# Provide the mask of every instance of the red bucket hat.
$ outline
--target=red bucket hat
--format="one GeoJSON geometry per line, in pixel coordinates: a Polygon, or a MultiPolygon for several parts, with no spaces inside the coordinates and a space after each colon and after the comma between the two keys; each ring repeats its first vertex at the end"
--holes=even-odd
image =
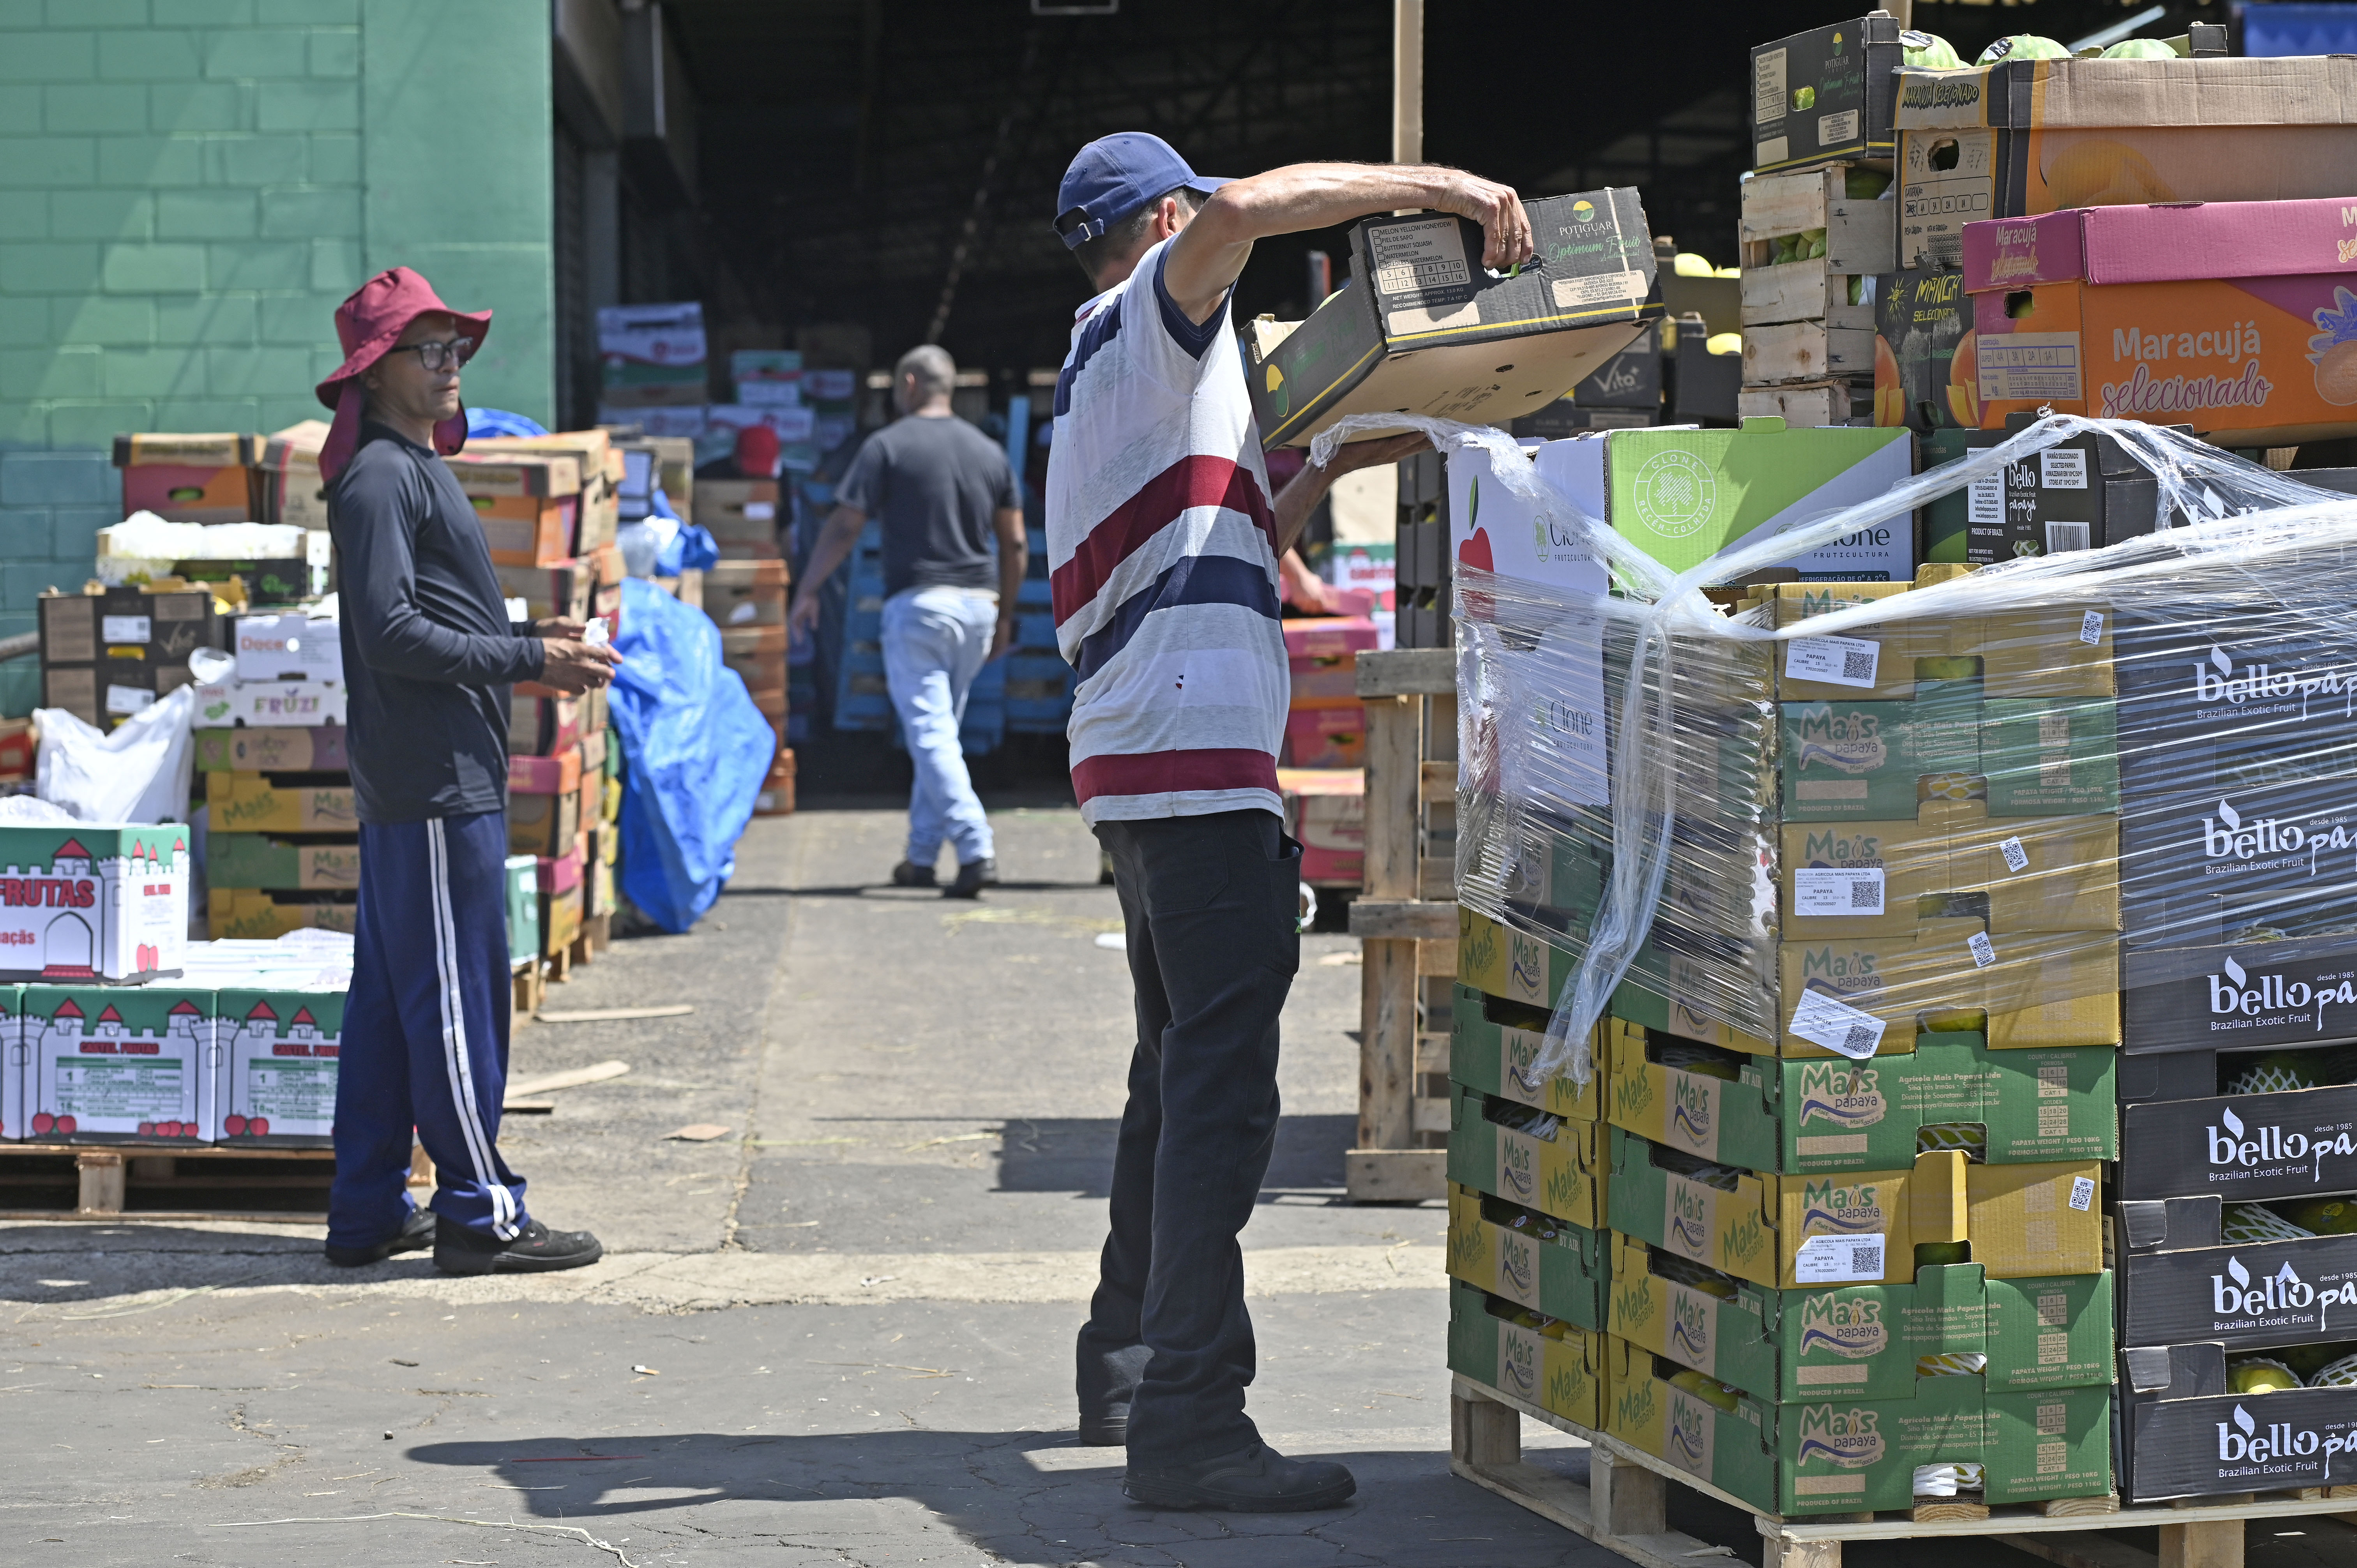
{"type": "MultiPolygon", "coordinates": [[[[470,337],[479,348],[488,332],[492,312],[462,313],[444,305],[424,276],[407,267],[395,267],[372,277],[337,308],[334,318],[339,342],[347,356],[343,364],[315,389],[320,403],[334,411],[334,420],[320,456],[321,477],[331,483],[340,473],[356,448],[366,395],[360,377],[387,353],[416,317],[428,313],[450,314],[460,325],[459,337],[470,337]]],[[[467,435],[464,412],[435,426],[436,449],[447,456],[461,450],[467,435]]]]}

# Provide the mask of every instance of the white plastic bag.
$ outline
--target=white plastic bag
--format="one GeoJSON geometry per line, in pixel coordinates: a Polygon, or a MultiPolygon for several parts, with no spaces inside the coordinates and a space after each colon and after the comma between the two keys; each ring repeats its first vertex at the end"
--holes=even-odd
{"type": "Polygon", "coordinates": [[[34,715],[40,736],[38,763],[38,796],[85,822],[142,824],[187,820],[193,761],[194,689],[184,687],[162,698],[111,732],[102,732],[65,710],[40,709],[34,715]]]}

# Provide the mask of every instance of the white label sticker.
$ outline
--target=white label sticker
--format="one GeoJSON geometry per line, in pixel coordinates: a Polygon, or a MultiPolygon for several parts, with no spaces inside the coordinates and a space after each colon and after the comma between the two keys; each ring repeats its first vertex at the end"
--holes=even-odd
{"type": "Polygon", "coordinates": [[[2103,634],[2104,620],[2103,614],[2090,610],[2083,615],[2079,633],[2079,639],[2083,643],[2092,646],[2099,643],[2103,634]]]}
{"type": "Polygon", "coordinates": [[[1821,151],[1856,140],[1859,137],[1860,117],[1858,111],[1854,110],[1819,116],[1818,124],[1818,145],[1821,151]]]}
{"type": "Polygon", "coordinates": [[[2000,841],[1997,846],[2009,872],[2018,874],[2029,866],[2029,858],[2026,849],[2020,838],[2016,836],[2000,841]]]}
{"type": "Polygon", "coordinates": [[[1788,1026],[1788,1032],[1850,1058],[1862,1059],[1875,1055],[1886,1028],[1885,1023],[1875,1015],[1852,1007],[1823,991],[1805,990],[1788,1026]]]}
{"type": "Polygon", "coordinates": [[[2080,450],[2050,448],[2040,453],[2040,482],[2043,489],[2084,489],[2088,488],[2087,453],[2080,450]]]}
{"type": "Polygon", "coordinates": [[[775,503],[765,501],[748,501],[744,506],[745,516],[749,521],[774,521],[776,511],[775,503]]]}
{"type": "Polygon", "coordinates": [[[110,644],[145,643],[151,640],[151,618],[145,616],[102,616],[102,641],[110,644]]]}
{"type": "Polygon", "coordinates": [[[1789,155],[1788,137],[1779,136],[1760,141],[1756,145],[1755,166],[1764,168],[1785,162],[1789,155]]]}
{"type": "Polygon", "coordinates": [[[1753,118],[1755,126],[1764,127],[1781,121],[1786,112],[1787,71],[1788,51],[1784,48],[1760,51],[1753,59],[1755,102],[1753,118]]]}
{"type": "Polygon", "coordinates": [[[1560,308],[1643,299],[1650,288],[1641,273],[1625,271],[1577,277],[1559,277],[1550,281],[1550,292],[1555,304],[1560,308]]]}
{"type": "Polygon", "coordinates": [[[1975,481],[1968,487],[1968,525],[2001,526],[2005,520],[2003,477],[2000,472],[1975,481]]]}
{"type": "Polygon", "coordinates": [[[1795,910],[1798,917],[1830,918],[1884,915],[1885,870],[1878,867],[1803,867],[1793,871],[1795,910]]]}
{"type": "Polygon", "coordinates": [[[1975,348],[1982,403],[2010,401],[2079,401],[2083,396],[2080,335],[2073,333],[2022,333],[1979,337],[1975,348]]]}
{"type": "Polygon", "coordinates": [[[1986,932],[1975,932],[1968,940],[1968,946],[1976,966],[1985,968],[1995,961],[1996,956],[1991,940],[1986,932]]]}
{"type": "Polygon", "coordinates": [[[1884,1276],[1887,1236],[1882,1233],[1842,1236],[1815,1236],[1803,1240],[1795,1251],[1794,1276],[1797,1284],[1817,1284],[1880,1280],[1884,1276]]]}
{"type": "Polygon", "coordinates": [[[1826,636],[1797,638],[1788,643],[1785,677],[1857,687],[1871,687],[1876,683],[1880,648],[1878,641],[1826,636]]]}
{"type": "Polygon", "coordinates": [[[135,688],[111,684],[107,689],[106,712],[117,714],[136,714],[155,703],[156,695],[153,692],[135,688]]]}
{"type": "Polygon", "coordinates": [[[1406,303],[1415,303],[1425,290],[1461,288],[1472,281],[1458,221],[1455,218],[1438,218],[1403,224],[1381,224],[1367,231],[1376,291],[1406,303]]]}
{"type": "Polygon", "coordinates": [[[2069,1202],[2070,1208],[2078,1211],[2087,1211],[2091,1207],[2095,1192],[2095,1182],[2091,1178],[2083,1176],[2073,1177],[2069,1202]]]}

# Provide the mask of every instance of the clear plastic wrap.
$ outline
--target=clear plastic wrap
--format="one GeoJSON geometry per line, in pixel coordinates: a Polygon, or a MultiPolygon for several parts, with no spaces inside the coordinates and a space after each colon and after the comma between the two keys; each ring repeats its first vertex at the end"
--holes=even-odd
{"type": "MultiPolygon", "coordinates": [[[[1671,573],[1555,488],[1504,432],[1390,414],[1376,423],[1423,428],[1451,455],[1479,449],[1500,482],[1534,509],[1560,560],[1567,539],[1602,565],[1611,594],[1581,593],[1456,565],[1460,739],[1458,899],[1568,961],[1535,1075],[1589,1079],[1589,1031],[1608,1012],[1677,1036],[1754,1054],[1857,1058],[1911,1049],[1918,1032],[1979,1032],[1991,1047],[2124,1045],[2131,1051],[2262,1043],[2357,1031],[2357,503],[2152,424],[2061,415],[1857,504],[1671,573]],[[1910,527],[1912,510],[2090,431],[2111,435],[2156,476],[2158,531],[2107,548],[1921,571],[1915,583],[1777,582],[1776,564],[1880,524],[1910,527]]],[[[1317,461],[1360,422],[1347,419],[1312,444],[1317,461]]]]}

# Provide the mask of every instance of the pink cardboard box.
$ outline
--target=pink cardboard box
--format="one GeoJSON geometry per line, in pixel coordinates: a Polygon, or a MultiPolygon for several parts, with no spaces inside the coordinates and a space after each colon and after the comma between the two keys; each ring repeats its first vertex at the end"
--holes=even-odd
{"type": "Polygon", "coordinates": [[[1364,777],[1361,768],[1279,768],[1278,777],[1288,832],[1303,844],[1301,878],[1315,885],[1359,886],[1362,881],[1364,847],[1364,777]]]}
{"type": "Polygon", "coordinates": [[[1299,709],[1287,714],[1285,764],[1293,768],[1359,768],[1364,765],[1365,728],[1362,706],[1299,709]]]}

